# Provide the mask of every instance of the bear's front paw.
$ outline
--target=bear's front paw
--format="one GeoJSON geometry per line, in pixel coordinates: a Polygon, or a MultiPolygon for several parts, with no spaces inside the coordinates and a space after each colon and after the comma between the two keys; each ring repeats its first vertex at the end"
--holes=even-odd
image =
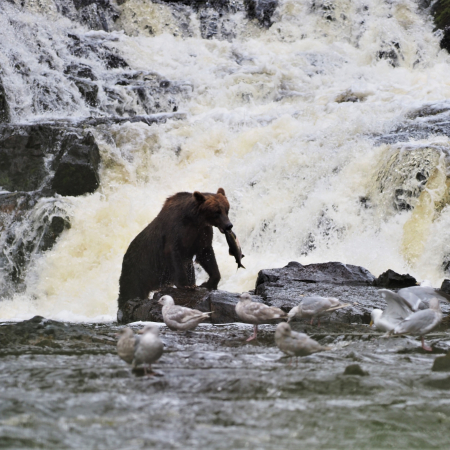
{"type": "Polygon", "coordinates": [[[209,290],[216,290],[217,288],[217,283],[211,282],[212,281],[208,281],[201,284],[200,287],[203,287],[209,290]]]}

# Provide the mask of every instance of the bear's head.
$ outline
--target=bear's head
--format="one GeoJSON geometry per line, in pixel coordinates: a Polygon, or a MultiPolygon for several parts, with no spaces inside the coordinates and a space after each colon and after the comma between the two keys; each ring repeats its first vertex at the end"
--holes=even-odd
{"type": "Polygon", "coordinates": [[[198,204],[200,214],[204,217],[208,225],[215,226],[223,233],[232,229],[233,225],[229,219],[228,214],[230,206],[225,194],[224,188],[219,188],[216,194],[209,194],[201,193],[197,191],[193,193],[193,195],[198,204]]]}

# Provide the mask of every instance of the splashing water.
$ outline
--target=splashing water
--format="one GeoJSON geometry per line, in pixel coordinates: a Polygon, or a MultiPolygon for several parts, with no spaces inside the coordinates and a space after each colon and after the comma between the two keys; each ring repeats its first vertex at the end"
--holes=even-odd
{"type": "MultiPolygon", "coordinates": [[[[37,257],[27,276],[26,291],[0,302],[1,319],[23,319],[36,314],[63,320],[114,320],[121,262],[129,243],[158,213],[165,199],[178,191],[214,191],[223,186],[231,204],[230,217],[243,249],[245,270],[237,271],[223,235],[215,233],[214,246],[222,278],[219,288],[239,292],[253,288],[258,270],[282,266],[293,260],[305,263],[335,261],[364,266],[376,276],[389,268],[437,284],[444,278],[443,260],[450,252],[450,208],[444,205],[400,210],[393,208],[388,189],[379,190],[380,169],[393,152],[407,152],[411,146],[437,149],[436,165],[429,170],[439,172],[421,192],[430,196],[446,187],[446,159],[450,146],[447,136],[434,136],[402,144],[376,144],[374,138],[395,128],[412,111],[426,104],[442,102],[450,96],[450,60],[433,33],[433,25],[412,0],[381,2],[374,0],[312,3],[306,0],[280,1],[269,30],[245,21],[243,13],[233,14],[233,33],[225,40],[201,38],[200,25],[192,14],[183,33],[171,6],[131,0],[123,4],[119,26],[127,32],[103,33],[109,48],[122,55],[134,71],[151,71],[183,89],[178,98],[178,110],[187,114],[186,120],[169,120],[163,124],[128,123],[95,127],[94,133],[102,155],[101,187],[92,195],[64,199],[71,223],[53,249],[37,257]],[[421,243],[409,252],[410,241],[421,243]]],[[[56,116],[62,108],[68,117],[83,116],[90,114],[70,83],[53,106],[50,102],[45,110],[33,107],[33,88],[11,72],[9,91],[28,99],[14,109],[14,121],[31,121],[46,115],[56,116]]],[[[62,18],[42,6],[40,10],[23,13],[38,24],[26,28],[52,41],[75,27],[78,34],[89,35],[87,31],[62,18]]],[[[31,62],[30,71],[39,73],[38,48],[21,49],[31,62]]],[[[62,66],[47,70],[45,76],[52,86],[57,86],[62,66]]],[[[94,109],[99,115],[108,110],[109,100],[105,96],[94,109]]],[[[59,58],[72,58],[62,43],[59,58]]],[[[54,41],[41,44],[46,49],[54,48],[54,41]]],[[[207,276],[199,270],[197,283],[207,276]]],[[[445,195],[441,192],[434,201],[439,203],[445,195]]],[[[11,67],[5,59],[0,66],[11,67]]],[[[1,39],[5,39],[6,24],[1,39]]]]}

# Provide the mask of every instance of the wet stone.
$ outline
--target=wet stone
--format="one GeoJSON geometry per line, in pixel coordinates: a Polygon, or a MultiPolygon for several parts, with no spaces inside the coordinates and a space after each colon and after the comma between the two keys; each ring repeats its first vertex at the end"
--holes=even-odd
{"type": "Polygon", "coordinates": [[[431,370],[436,372],[441,371],[446,372],[450,372],[450,354],[448,353],[444,356],[442,356],[435,358],[433,365],[431,370]]]}
{"type": "Polygon", "coordinates": [[[374,285],[378,287],[389,288],[389,289],[396,288],[404,288],[413,286],[417,285],[417,280],[409,274],[405,274],[401,275],[390,269],[383,273],[374,281],[374,285]]]}
{"type": "Polygon", "coordinates": [[[359,364],[351,364],[345,368],[344,375],[348,375],[365,376],[370,375],[365,371],[363,370],[359,364]]]}

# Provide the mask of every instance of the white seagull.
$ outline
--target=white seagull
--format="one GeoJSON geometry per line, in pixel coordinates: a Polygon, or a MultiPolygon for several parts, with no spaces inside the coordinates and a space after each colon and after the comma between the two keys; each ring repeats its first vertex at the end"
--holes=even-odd
{"type": "Polygon", "coordinates": [[[402,296],[394,292],[387,289],[380,289],[379,292],[386,302],[386,307],[384,311],[380,309],[373,309],[371,313],[371,325],[374,324],[376,328],[385,331],[392,331],[396,325],[415,312],[411,303],[402,296]]]}
{"type": "Polygon", "coordinates": [[[316,296],[309,297],[304,297],[299,305],[294,307],[290,310],[288,316],[289,318],[288,323],[296,317],[301,318],[311,318],[310,324],[312,325],[315,318],[318,317],[318,325],[320,325],[320,316],[324,315],[335,310],[343,307],[350,306],[349,304],[341,305],[340,301],[336,298],[316,296]]]}
{"type": "Polygon", "coordinates": [[[418,311],[410,315],[393,329],[392,334],[397,335],[406,334],[417,335],[421,337],[422,344],[422,348],[427,351],[432,351],[432,348],[425,344],[424,340],[424,336],[439,324],[442,320],[443,315],[440,306],[439,300],[436,298],[431,298],[430,303],[430,308],[428,309],[418,311]]]}
{"type": "Polygon", "coordinates": [[[202,312],[198,310],[185,307],[174,304],[174,299],[168,295],[163,295],[157,302],[162,305],[162,313],[164,322],[168,327],[170,329],[174,331],[187,331],[195,329],[199,323],[208,318],[212,312],[202,312]]]}
{"type": "Polygon", "coordinates": [[[307,356],[313,353],[329,350],[329,348],[321,346],[319,343],[305,334],[293,331],[288,323],[281,323],[277,325],[275,336],[275,341],[279,349],[287,355],[290,356],[307,356]]]}
{"type": "Polygon", "coordinates": [[[270,324],[280,319],[287,319],[287,314],[279,308],[252,301],[251,297],[248,293],[244,293],[240,297],[235,309],[238,316],[243,322],[253,324],[254,326],[254,334],[247,339],[247,342],[257,338],[258,324],[270,324]]]}
{"type": "Polygon", "coordinates": [[[134,354],[134,358],[132,364],[134,368],[140,365],[144,365],[144,372],[147,376],[147,366],[151,372],[151,364],[160,358],[163,353],[163,344],[159,337],[159,327],[156,325],[146,325],[143,329],[138,332],[142,335],[137,337],[134,354]]]}

